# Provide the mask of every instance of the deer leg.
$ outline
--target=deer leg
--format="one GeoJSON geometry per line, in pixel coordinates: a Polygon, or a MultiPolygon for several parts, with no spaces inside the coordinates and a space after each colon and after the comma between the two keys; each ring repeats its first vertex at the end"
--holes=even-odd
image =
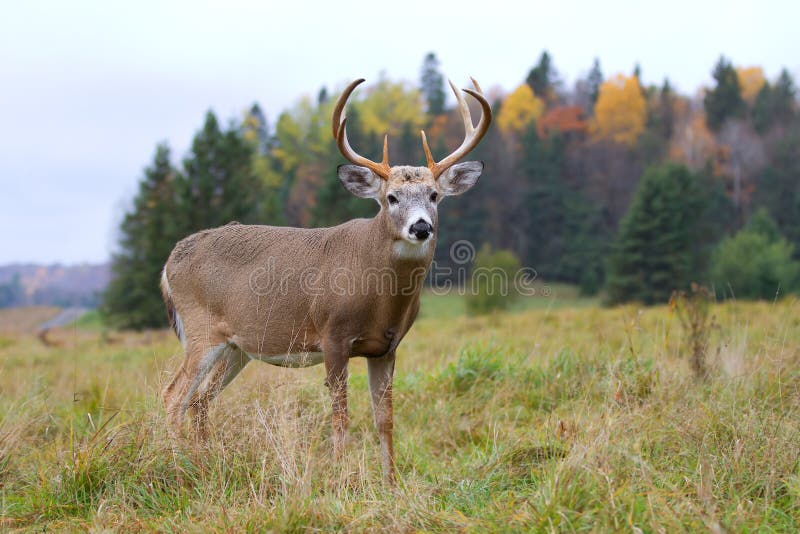
{"type": "Polygon", "coordinates": [[[198,387],[193,400],[189,403],[189,408],[192,415],[193,423],[197,436],[204,441],[208,438],[208,411],[209,405],[218,395],[239,373],[249,361],[249,357],[235,346],[228,344],[207,377],[198,387]]]}
{"type": "Polygon", "coordinates": [[[340,458],[343,452],[346,432],[348,425],[347,402],[347,384],[348,372],[347,368],[349,352],[342,342],[327,341],[323,344],[324,360],[326,371],[326,385],[329,389],[332,403],[332,427],[334,458],[340,458]]]}
{"type": "Polygon", "coordinates": [[[163,398],[167,414],[167,422],[172,434],[178,436],[182,434],[186,412],[189,408],[192,399],[201,383],[206,379],[223,352],[226,345],[223,343],[211,346],[203,345],[187,345],[185,357],[178,371],[163,392],[163,398]]]}
{"type": "Polygon", "coordinates": [[[395,479],[393,441],[393,421],[392,386],[395,358],[395,353],[392,351],[381,358],[367,358],[369,382],[375,426],[379,436],[383,479],[385,484],[393,486],[395,479]]]}

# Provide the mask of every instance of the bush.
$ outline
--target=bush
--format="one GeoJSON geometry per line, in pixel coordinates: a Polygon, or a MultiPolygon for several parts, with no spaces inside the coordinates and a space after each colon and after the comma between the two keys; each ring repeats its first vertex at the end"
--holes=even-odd
{"type": "Polygon", "coordinates": [[[781,237],[775,240],[765,233],[761,233],[754,229],[744,229],[732,237],[726,238],[718,245],[712,257],[711,275],[716,292],[746,299],[773,299],[777,294],[794,291],[797,287],[800,264],[792,260],[793,246],[781,237]]]}
{"type": "Polygon", "coordinates": [[[466,304],[467,312],[471,315],[486,314],[495,311],[507,309],[518,296],[514,283],[515,276],[520,268],[520,261],[511,251],[503,250],[493,251],[489,245],[484,245],[476,256],[473,270],[470,279],[466,304]]]}

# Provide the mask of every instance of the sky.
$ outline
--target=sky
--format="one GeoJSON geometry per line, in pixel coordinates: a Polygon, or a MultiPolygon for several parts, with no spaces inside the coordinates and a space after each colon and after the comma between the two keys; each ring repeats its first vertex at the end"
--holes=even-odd
{"type": "Polygon", "coordinates": [[[510,91],[520,84],[545,48],[568,85],[587,72],[597,56],[605,74],[630,73],[639,62],[644,83],[661,83],[666,76],[682,93],[691,94],[711,82],[711,71],[721,53],[742,66],[760,65],[771,80],[785,67],[800,79],[800,43],[797,37],[800,1],[693,1],[513,2],[498,0],[480,3],[409,0],[398,2],[323,2],[230,1],[45,2],[5,2],[0,14],[0,264],[23,262],[75,264],[106,261],[114,249],[118,225],[159,142],[168,141],[177,160],[184,155],[208,108],[225,121],[241,117],[243,110],[258,101],[271,121],[304,94],[315,95],[322,86],[334,89],[359,76],[373,81],[381,74],[416,83],[424,54],[435,51],[445,74],[461,85],[474,75],[484,88],[498,86],[510,91]]]}

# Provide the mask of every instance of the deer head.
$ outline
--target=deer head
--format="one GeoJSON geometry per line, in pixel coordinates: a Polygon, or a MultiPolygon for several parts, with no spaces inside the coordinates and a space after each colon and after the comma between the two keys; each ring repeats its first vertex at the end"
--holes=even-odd
{"type": "Polygon", "coordinates": [[[421,247],[432,241],[431,237],[436,235],[438,204],[445,196],[462,194],[475,184],[483,169],[483,162],[478,161],[458,162],[477,145],[487,131],[491,121],[491,109],[476,81],[472,79],[474,89],[463,90],[478,101],[482,109],[482,115],[476,128],[473,124],[468,105],[451,81],[450,85],[456,97],[466,132],[464,142],[452,153],[437,163],[432,156],[424,131],[420,133],[428,166],[390,166],[388,152],[388,134],[384,139],[382,162],[377,163],[357,154],[350,145],[346,133],[346,117],[342,116],[347,100],[355,88],[366,80],[358,79],[347,86],[336,103],[332,119],[333,134],[341,154],[355,165],[339,165],[338,170],[339,179],[350,192],[359,197],[376,199],[386,217],[392,238],[399,242],[421,247]]]}

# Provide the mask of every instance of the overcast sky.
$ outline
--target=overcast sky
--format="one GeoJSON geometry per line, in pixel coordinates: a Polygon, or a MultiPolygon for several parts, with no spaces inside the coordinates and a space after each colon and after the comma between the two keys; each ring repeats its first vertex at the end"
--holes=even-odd
{"type": "Polygon", "coordinates": [[[461,84],[472,74],[486,87],[498,85],[509,91],[521,82],[544,48],[549,50],[562,77],[570,84],[590,68],[593,58],[599,56],[604,73],[630,72],[639,61],[645,83],[659,82],[668,76],[681,92],[691,93],[710,82],[710,71],[722,52],[738,65],[761,65],[771,79],[785,66],[797,77],[800,72],[799,1],[670,1],[461,2],[450,5],[437,1],[359,2],[344,0],[313,3],[297,1],[155,2],[5,2],[0,9],[0,118],[0,263],[106,261],[114,245],[115,229],[158,142],[166,139],[178,157],[184,154],[207,109],[213,108],[223,120],[236,117],[255,100],[261,104],[271,121],[302,94],[315,94],[322,85],[333,89],[358,76],[374,81],[382,70],[391,78],[416,81],[425,52],[436,51],[445,73],[461,84]]]}

